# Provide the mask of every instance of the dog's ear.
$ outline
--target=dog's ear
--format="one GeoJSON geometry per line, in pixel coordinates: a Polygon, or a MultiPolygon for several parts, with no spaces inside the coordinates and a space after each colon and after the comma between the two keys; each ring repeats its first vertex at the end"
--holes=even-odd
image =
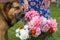
{"type": "Polygon", "coordinates": [[[8,2],[4,4],[2,8],[2,12],[5,19],[8,23],[10,26],[10,21],[7,16],[8,13],[12,6],[12,3],[10,2],[8,2]]]}
{"type": "Polygon", "coordinates": [[[3,9],[4,12],[8,12],[12,6],[12,3],[10,2],[8,2],[4,4],[3,9]]]}

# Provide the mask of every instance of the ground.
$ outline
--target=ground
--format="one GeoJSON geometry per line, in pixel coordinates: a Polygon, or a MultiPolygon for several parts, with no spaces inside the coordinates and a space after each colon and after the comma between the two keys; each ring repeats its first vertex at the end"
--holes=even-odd
{"type": "MultiPolygon", "coordinates": [[[[52,36],[54,37],[49,37],[49,40],[60,40],[60,8],[56,6],[56,4],[55,3],[51,4],[50,11],[51,18],[52,17],[57,19],[58,27],[58,31],[52,36]]],[[[23,24],[20,20],[19,22],[9,29],[8,34],[8,36],[9,40],[18,40],[20,39],[16,37],[15,34],[15,30],[19,27],[17,26],[22,26],[23,24]]],[[[40,39],[39,38],[39,40],[40,40],[40,39]]]]}

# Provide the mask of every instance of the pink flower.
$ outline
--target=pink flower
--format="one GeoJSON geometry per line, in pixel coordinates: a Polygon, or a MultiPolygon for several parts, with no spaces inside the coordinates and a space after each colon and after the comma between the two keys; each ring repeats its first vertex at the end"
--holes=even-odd
{"type": "Polygon", "coordinates": [[[40,23],[41,25],[45,25],[47,21],[47,19],[45,17],[41,16],[40,19],[40,23]]]}
{"type": "Polygon", "coordinates": [[[30,21],[29,23],[28,21],[28,25],[31,27],[29,28],[35,27],[39,27],[40,25],[40,17],[38,16],[33,17],[30,21]]]}
{"type": "Polygon", "coordinates": [[[37,26],[35,37],[38,37],[41,33],[41,29],[38,27],[37,26]]]}
{"type": "Polygon", "coordinates": [[[52,27],[53,32],[56,32],[57,30],[57,24],[56,19],[49,18],[51,19],[47,20],[47,21],[49,25],[51,29],[52,27]]]}
{"type": "Polygon", "coordinates": [[[42,26],[41,29],[42,32],[49,32],[47,31],[51,28],[47,25],[49,24],[46,24],[42,26]]]}
{"type": "Polygon", "coordinates": [[[25,16],[25,20],[31,20],[33,18],[31,17],[37,16],[40,14],[35,11],[30,11],[26,13],[25,16]]]}
{"type": "Polygon", "coordinates": [[[30,30],[30,34],[31,32],[33,37],[38,37],[41,33],[41,31],[40,27],[34,27],[30,30]]]}

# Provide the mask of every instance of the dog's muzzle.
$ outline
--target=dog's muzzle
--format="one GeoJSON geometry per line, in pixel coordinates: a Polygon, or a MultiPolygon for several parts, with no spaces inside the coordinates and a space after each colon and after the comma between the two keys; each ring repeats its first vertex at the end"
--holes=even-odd
{"type": "Polygon", "coordinates": [[[14,18],[18,20],[23,19],[25,15],[25,14],[22,13],[22,12],[18,12],[20,13],[14,14],[14,18]]]}

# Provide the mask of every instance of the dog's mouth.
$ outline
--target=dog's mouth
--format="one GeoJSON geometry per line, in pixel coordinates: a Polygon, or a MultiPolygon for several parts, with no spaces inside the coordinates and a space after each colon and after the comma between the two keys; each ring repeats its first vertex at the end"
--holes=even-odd
{"type": "Polygon", "coordinates": [[[25,14],[24,14],[21,12],[20,11],[17,15],[16,13],[13,15],[16,20],[19,20],[24,18],[25,14]]]}

